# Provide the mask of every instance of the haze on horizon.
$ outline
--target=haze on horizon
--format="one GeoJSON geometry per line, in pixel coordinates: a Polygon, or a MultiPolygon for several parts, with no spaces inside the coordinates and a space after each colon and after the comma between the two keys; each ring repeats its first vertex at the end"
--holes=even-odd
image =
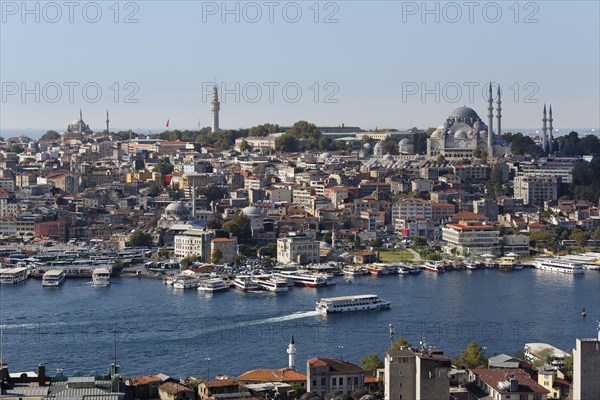
{"type": "Polygon", "coordinates": [[[206,93],[213,81],[221,88],[221,129],[235,129],[269,122],[287,126],[300,119],[323,125],[359,126],[363,129],[429,127],[439,126],[457,106],[470,106],[485,120],[487,112],[484,94],[489,80],[502,87],[503,126],[509,127],[540,127],[543,103],[552,104],[556,128],[600,127],[600,50],[599,3],[595,1],[565,2],[477,2],[472,10],[459,1],[449,7],[447,2],[419,2],[354,1],[350,2],[274,2],[272,10],[260,2],[227,2],[224,10],[221,2],[150,2],[108,3],[80,2],[73,10],[44,8],[44,3],[30,2],[28,11],[21,9],[21,2],[2,2],[0,35],[0,76],[2,84],[0,130],[65,128],[82,110],[85,121],[96,131],[104,128],[107,108],[110,112],[111,126],[127,129],[154,127],[185,130],[210,125],[210,102],[206,93]]]}

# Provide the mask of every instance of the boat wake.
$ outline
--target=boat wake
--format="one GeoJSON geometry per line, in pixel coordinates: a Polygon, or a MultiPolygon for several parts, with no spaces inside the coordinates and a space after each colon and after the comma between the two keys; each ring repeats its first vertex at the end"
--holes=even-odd
{"type": "Polygon", "coordinates": [[[319,312],[312,310],[314,311],[302,312],[294,313],[286,316],[274,317],[259,320],[244,322],[237,324],[237,326],[251,326],[265,324],[284,322],[293,320],[298,319],[311,317],[319,315],[319,312]]]}

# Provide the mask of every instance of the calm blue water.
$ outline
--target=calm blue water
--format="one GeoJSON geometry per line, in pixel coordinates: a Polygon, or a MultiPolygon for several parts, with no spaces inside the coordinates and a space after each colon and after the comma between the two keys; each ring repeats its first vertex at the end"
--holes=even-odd
{"type": "Polygon", "coordinates": [[[0,288],[0,321],[4,327],[3,356],[12,371],[33,370],[40,361],[45,363],[49,372],[61,367],[68,373],[105,372],[113,357],[114,329],[117,322],[118,361],[124,374],[129,376],[159,372],[175,375],[205,375],[210,361],[210,374],[224,373],[235,375],[253,368],[279,368],[287,366],[286,348],[291,334],[295,336],[297,347],[297,367],[303,371],[306,359],[316,356],[341,357],[356,362],[363,356],[375,352],[383,354],[389,344],[388,325],[394,322],[397,336],[404,335],[415,345],[424,335],[428,344],[453,356],[473,338],[490,354],[505,352],[510,354],[522,348],[525,342],[548,342],[566,351],[575,346],[575,337],[594,337],[600,313],[600,273],[591,271],[576,277],[526,269],[509,273],[494,271],[452,272],[440,275],[426,272],[416,276],[358,277],[349,285],[340,277],[336,286],[318,289],[294,288],[284,294],[228,292],[206,295],[193,290],[178,292],[156,280],[124,278],[113,280],[110,288],[92,288],[89,281],[67,280],[61,288],[42,288],[40,281],[30,280],[24,285],[0,288]],[[322,297],[373,293],[392,301],[392,308],[386,311],[319,316],[313,312],[314,302],[322,297]],[[587,308],[587,320],[583,321],[580,315],[582,307],[587,308]]]}

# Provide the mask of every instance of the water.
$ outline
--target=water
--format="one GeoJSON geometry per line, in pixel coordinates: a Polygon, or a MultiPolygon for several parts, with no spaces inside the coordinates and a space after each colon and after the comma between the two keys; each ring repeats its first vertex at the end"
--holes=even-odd
{"type": "Polygon", "coordinates": [[[383,354],[389,344],[389,323],[395,324],[396,337],[403,335],[416,345],[423,335],[429,345],[455,356],[472,338],[485,347],[488,355],[504,352],[512,354],[527,342],[547,342],[565,350],[571,350],[577,337],[595,337],[600,311],[600,273],[589,271],[582,276],[567,276],[526,269],[509,273],[490,271],[467,271],[438,274],[424,272],[416,276],[356,277],[351,285],[338,277],[336,286],[318,289],[294,288],[287,293],[243,293],[232,290],[211,295],[191,290],[179,292],[157,280],[122,278],[113,280],[109,288],[92,288],[90,282],[70,279],[60,288],[41,288],[41,281],[31,280],[21,286],[0,288],[0,322],[3,328],[3,356],[12,371],[32,370],[42,361],[50,372],[62,367],[67,373],[105,372],[114,355],[114,345],[116,336],[118,362],[124,375],[132,376],[160,372],[173,375],[201,375],[223,373],[235,375],[254,368],[279,368],[287,366],[286,346],[293,334],[297,348],[296,366],[303,371],[307,359],[316,356],[342,357],[358,364],[360,357],[373,353],[383,354]],[[314,313],[314,304],[321,297],[373,293],[393,302],[390,310],[322,316],[314,313]],[[588,320],[582,321],[580,313],[585,306],[588,320]]]}

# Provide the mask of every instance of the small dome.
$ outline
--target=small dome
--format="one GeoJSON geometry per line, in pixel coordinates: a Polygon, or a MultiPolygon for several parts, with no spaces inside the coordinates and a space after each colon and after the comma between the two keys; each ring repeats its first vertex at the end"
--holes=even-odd
{"type": "Polygon", "coordinates": [[[465,131],[461,129],[459,129],[459,130],[455,132],[454,137],[456,139],[463,139],[467,137],[467,135],[465,131]]]}
{"type": "Polygon", "coordinates": [[[393,159],[393,156],[392,155],[388,153],[389,154],[387,154],[383,156],[383,160],[390,161],[394,160],[393,159]]]}
{"type": "Polygon", "coordinates": [[[324,152],[320,154],[319,158],[324,159],[330,158],[332,155],[332,153],[328,152],[324,152]]]}
{"type": "Polygon", "coordinates": [[[406,138],[405,138],[401,140],[400,140],[399,144],[403,145],[410,144],[410,140],[406,138]]]}
{"type": "Polygon", "coordinates": [[[180,212],[187,212],[189,211],[187,207],[182,203],[178,201],[179,202],[174,202],[168,205],[165,209],[165,211],[180,212]]]}
{"type": "Polygon", "coordinates": [[[263,217],[264,213],[258,208],[253,206],[249,206],[242,209],[242,213],[247,216],[250,217],[263,217]]]}
{"type": "Polygon", "coordinates": [[[328,242],[322,241],[319,243],[319,247],[322,249],[331,249],[332,246],[328,242]]]}
{"type": "Polygon", "coordinates": [[[383,148],[383,144],[384,145],[382,141],[379,142],[378,141],[375,145],[375,148],[383,148]]]}
{"type": "Polygon", "coordinates": [[[368,143],[363,144],[363,146],[362,147],[366,149],[371,149],[372,147],[372,145],[371,144],[367,142],[368,143]]]}

